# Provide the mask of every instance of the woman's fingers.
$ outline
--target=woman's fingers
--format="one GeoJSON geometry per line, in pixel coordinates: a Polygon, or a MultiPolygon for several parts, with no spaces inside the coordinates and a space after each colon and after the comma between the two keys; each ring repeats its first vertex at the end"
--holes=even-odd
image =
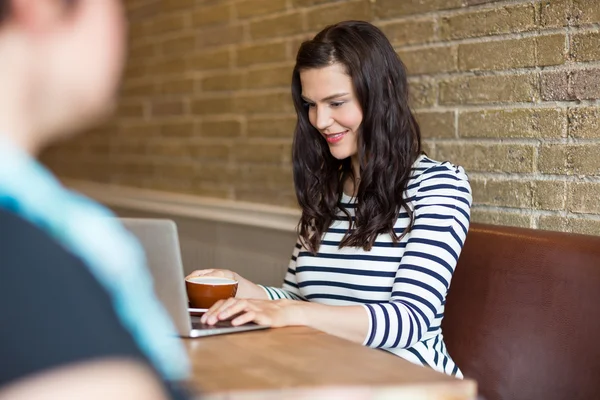
{"type": "Polygon", "coordinates": [[[196,270],[189,274],[185,279],[189,279],[194,277],[207,275],[212,273],[216,270],[212,269],[206,269],[202,270],[196,270]]]}
{"type": "Polygon", "coordinates": [[[241,325],[245,324],[249,322],[255,321],[257,317],[257,313],[254,311],[249,311],[233,319],[231,323],[235,326],[241,325]]]}
{"type": "Polygon", "coordinates": [[[219,300],[203,314],[200,320],[203,323],[207,323],[208,318],[214,314],[225,302],[225,300],[219,300]]]}
{"type": "Polygon", "coordinates": [[[242,311],[244,311],[248,304],[246,300],[239,300],[234,298],[230,298],[217,306],[219,307],[213,306],[207,313],[206,319],[206,323],[210,324],[214,324],[220,320],[224,320],[242,311]]]}

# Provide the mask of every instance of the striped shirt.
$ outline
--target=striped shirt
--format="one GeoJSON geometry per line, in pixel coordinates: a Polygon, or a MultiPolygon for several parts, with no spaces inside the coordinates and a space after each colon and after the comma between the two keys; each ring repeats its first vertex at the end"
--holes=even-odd
{"type": "MultiPolygon", "coordinates": [[[[370,251],[352,247],[338,248],[348,228],[348,219],[341,211],[323,236],[319,252],[314,256],[300,245],[300,241],[296,244],[282,288],[264,287],[271,299],[283,298],[312,301],[329,305],[362,305],[369,314],[369,329],[363,344],[370,347],[383,349],[415,363],[461,378],[461,372],[448,353],[444,343],[441,327],[446,297],[454,270],[468,231],[472,198],[468,178],[463,169],[446,162],[442,164],[421,155],[415,162],[405,195],[410,208],[414,211],[414,227],[396,246],[388,233],[379,235],[370,251]]],[[[397,234],[401,234],[409,222],[406,210],[400,210],[394,229],[397,234]]],[[[340,202],[354,217],[355,199],[343,194],[340,202]]]]}

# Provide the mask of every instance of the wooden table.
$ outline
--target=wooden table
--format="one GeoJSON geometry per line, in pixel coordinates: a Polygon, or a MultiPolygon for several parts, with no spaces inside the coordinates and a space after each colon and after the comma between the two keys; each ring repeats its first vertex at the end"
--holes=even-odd
{"type": "Polygon", "coordinates": [[[476,398],[476,383],[470,380],[460,380],[416,365],[384,351],[371,349],[306,327],[289,327],[259,331],[183,340],[193,365],[192,385],[202,392],[205,398],[213,400],[230,399],[240,400],[301,399],[311,400],[326,399],[361,400],[365,399],[460,400],[476,398]]]}

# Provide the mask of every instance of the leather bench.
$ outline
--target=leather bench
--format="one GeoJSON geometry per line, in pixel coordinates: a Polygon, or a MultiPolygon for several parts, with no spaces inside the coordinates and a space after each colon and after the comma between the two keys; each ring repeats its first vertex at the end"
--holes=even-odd
{"type": "Polygon", "coordinates": [[[481,400],[551,400],[600,399],[600,237],[479,224],[472,224],[455,272],[448,295],[442,329],[449,353],[465,375],[477,381],[481,400]]]}

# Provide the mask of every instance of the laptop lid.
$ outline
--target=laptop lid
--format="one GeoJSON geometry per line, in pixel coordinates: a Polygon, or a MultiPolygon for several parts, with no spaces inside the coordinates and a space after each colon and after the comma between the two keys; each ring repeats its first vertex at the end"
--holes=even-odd
{"type": "Polygon", "coordinates": [[[186,337],[198,337],[240,332],[262,329],[267,329],[268,327],[250,323],[239,326],[232,326],[229,321],[221,321],[215,326],[201,324],[198,317],[190,317],[188,306],[188,300],[185,285],[185,279],[177,230],[175,222],[167,219],[156,219],[120,218],[121,222],[131,233],[135,235],[145,251],[148,267],[153,279],[155,294],[171,317],[179,336],[186,337]]]}
{"type": "Polygon", "coordinates": [[[184,274],[176,225],[173,221],[165,219],[151,219],[119,218],[126,229],[136,236],[146,253],[147,265],[152,276],[156,295],[169,314],[180,336],[189,336],[191,329],[191,322],[188,310],[188,301],[185,287],[184,274]]]}

